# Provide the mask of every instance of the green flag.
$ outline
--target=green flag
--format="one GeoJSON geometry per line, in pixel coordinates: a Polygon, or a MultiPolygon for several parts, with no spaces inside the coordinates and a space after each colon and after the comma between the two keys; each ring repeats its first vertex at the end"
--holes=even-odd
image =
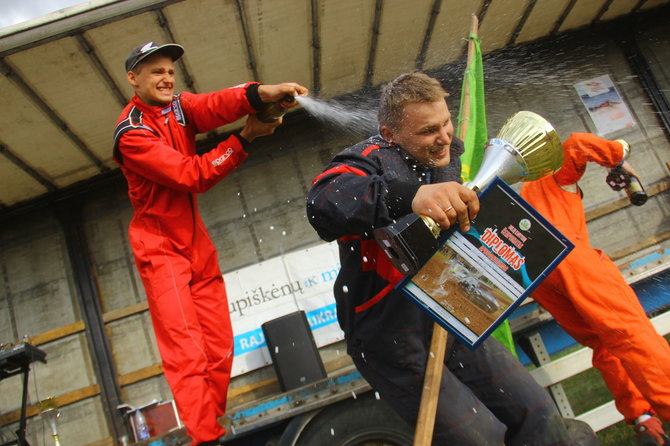
{"type": "MultiPolygon", "coordinates": [[[[461,157],[462,165],[461,175],[464,182],[471,181],[475,176],[481,164],[485,145],[488,139],[485,104],[483,65],[480,42],[475,35],[470,35],[475,49],[470,66],[465,70],[462,89],[458,120],[459,137],[463,138],[462,129],[466,126],[467,130],[464,139],[465,152],[461,157]],[[468,116],[464,116],[464,107],[466,99],[466,85],[469,90],[469,111],[468,116]]],[[[509,321],[506,320],[491,334],[513,354],[517,356],[509,321]]]]}
{"type": "Polygon", "coordinates": [[[464,138],[465,152],[461,157],[462,165],[462,176],[464,181],[469,181],[473,179],[481,164],[484,148],[488,139],[486,118],[482,56],[480,46],[480,42],[476,36],[470,35],[474,43],[475,50],[470,67],[465,70],[462,89],[458,120],[459,136],[463,137],[461,130],[465,124],[468,129],[464,138]],[[464,102],[466,98],[466,84],[469,90],[469,116],[464,116],[464,102]]]}

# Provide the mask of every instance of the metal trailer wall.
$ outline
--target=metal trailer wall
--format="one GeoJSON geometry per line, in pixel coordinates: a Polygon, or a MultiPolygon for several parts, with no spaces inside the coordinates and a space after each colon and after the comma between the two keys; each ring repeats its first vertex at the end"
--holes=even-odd
{"type": "MultiPolygon", "coordinates": [[[[629,206],[589,221],[589,233],[592,244],[612,256],[620,256],[630,247],[653,243],[656,236],[667,238],[670,227],[670,199],[666,191],[669,171],[666,163],[670,161],[670,129],[663,126],[661,115],[653,106],[636,72],[632,70],[619,41],[628,42],[627,29],[616,28],[599,32],[586,32],[560,38],[547,45],[536,45],[499,52],[485,60],[489,136],[493,136],[508,116],[521,109],[535,111],[550,121],[563,140],[573,132],[596,132],[596,128],[574,88],[573,84],[606,74],[610,76],[634,118],[637,125],[605,135],[610,139],[623,138],[631,144],[632,152],[629,160],[639,173],[646,188],[661,191],[641,207],[629,206]]],[[[669,36],[666,18],[659,17],[657,22],[647,23],[638,37],[639,45],[665,98],[669,97],[667,65],[670,60],[670,52],[667,47],[669,36]]],[[[615,192],[605,185],[606,169],[590,162],[580,185],[584,193],[584,203],[587,213],[626,195],[622,192],[615,192]]]]}
{"type": "MultiPolygon", "coordinates": [[[[47,352],[48,364],[33,364],[30,380],[30,403],[55,395],[66,404],[60,408],[59,429],[62,445],[108,444],[114,431],[108,403],[101,394],[100,367],[106,367],[90,351],[92,343],[82,323],[85,317],[62,220],[51,206],[2,222],[0,237],[0,342],[9,343],[27,336],[47,352]]],[[[489,133],[492,137],[508,116],[521,109],[532,110],[548,118],[563,138],[576,131],[596,131],[572,84],[603,74],[609,74],[634,115],[637,125],[607,137],[627,139],[633,146],[631,161],[641,175],[647,189],[667,183],[668,173],[664,164],[670,160],[669,136],[643,87],[614,36],[602,28],[490,54],[485,59],[489,133]]],[[[304,197],[311,181],[335,152],[358,139],[358,135],[344,134],[299,112],[289,116],[275,136],[258,140],[248,160],[228,178],[200,198],[200,210],[217,248],[223,273],[320,242],[305,218],[304,197]]],[[[121,401],[135,406],[172,398],[160,371],[159,360],[142,287],[134,267],[126,231],[132,212],[126,196],[125,183],[117,178],[103,183],[92,192],[69,199],[82,207],[82,225],[94,286],[93,295],[98,297],[111,350],[121,401]]],[[[643,207],[628,206],[591,221],[589,228],[593,244],[610,254],[653,243],[657,238],[667,238],[670,230],[670,198],[662,187],[643,207]]],[[[640,49],[660,87],[667,93],[670,80],[670,31],[662,17],[645,25],[637,35],[640,49]]],[[[20,406],[21,381],[15,377],[0,382],[0,432],[8,439],[17,426],[16,413],[20,406]]],[[[588,211],[625,196],[604,186],[605,169],[592,165],[581,183],[588,211]]],[[[455,65],[437,72],[451,91],[450,107],[456,113],[463,65],[455,65]]],[[[28,440],[33,446],[50,444],[48,429],[37,416],[28,421],[28,440]]]]}

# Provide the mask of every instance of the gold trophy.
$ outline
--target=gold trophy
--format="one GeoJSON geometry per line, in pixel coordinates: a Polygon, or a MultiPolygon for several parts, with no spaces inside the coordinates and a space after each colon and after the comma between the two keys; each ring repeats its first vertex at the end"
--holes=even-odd
{"type": "Polygon", "coordinates": [[[57,430],[57,420],[59,413],[57,405],[54,396],[41,401],[38,404],[38,408],[40,411],[40,415],[45,422],[49,425],[54,443],[55,446],[60,446],[60,442],[59,437],[57,430]]]}
{"type": "MultiPolygon", "coordinates": [[[[520,181],[531,181],[557,171],[563,163],[563,152],[560,138],[550,123],[535,113],[528,111],[519,111],[504,123],[497,136],[488,141],[480,168],[473,180],[463,185],[479,193],[497,176],[510,185],[520,181]]],[[[403,217],[393,224],[373,231],[375,238],[394,266],[404,274],[415,274],[419,269],[434,253],[438,248],[438,240],[441,230],[438,224],[429,217],[410,214],[403,217]]]]}

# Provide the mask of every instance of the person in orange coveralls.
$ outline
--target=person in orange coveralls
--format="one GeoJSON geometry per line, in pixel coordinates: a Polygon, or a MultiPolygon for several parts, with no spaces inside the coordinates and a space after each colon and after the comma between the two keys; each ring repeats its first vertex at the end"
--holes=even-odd
{"type": "MultiPolygon", "coordinates": [[[[133,49],[125,63],[128,81],[134,89],[135,95],[121,113],[114,136],[114,156],[127,180],[134,215],[129,227],[129,236],[138,269],[144,285],[165,375],[174,397],[180,417],[194,445],[217,445],[226,431],[216,420],[224,414],[233,357],[233,336],[224,282],[218,263],[216,250],[198,213],[196,194],[207,191],[234,170],[247,156],[245,149],[255,137],[271,134],[282,120],[265,123],[253,116],[272,102],[307,93],[307,88],[295,83],[264,85],[253,82],[206,94],[183,93],[174,96],[175,61],[182,56],[184,49],[176,44],[159,45],[149,42],[133,49]],[[239,119],[249,115],[241,131],[229,137],[205,154],[197,155],[195,136],[239,119]]],[[[295,106],[294,102],[281,102],[287,107],[295,106]]]]}
{"type": "Polygon", "coordinates": [[[626,421],[634,425],[640,444],[670,444],[659,418],[670,421],[670,348],[665,339],[658,334],[647,317],[633,290],[625,281],[616,265],[601,251],[590,247],[581,191],[577,184],[584,172],[587,162],[593,162],[608,168],[619,166],[632,175],[638,177],[633,168],[624,159],[629,150],[628,144],[621,140],[607,140],[588,133],[574,133],[563,143],[564,164],[554,175],[522,184],[521,194],[529,203],[575,244],[574,249],[532,294],[533,298],[552,314],[557,322],[577,341],[593,349],[593,366],[600,371],[607,386],[613,395],[617,409],[624,415],[626,421]]]}

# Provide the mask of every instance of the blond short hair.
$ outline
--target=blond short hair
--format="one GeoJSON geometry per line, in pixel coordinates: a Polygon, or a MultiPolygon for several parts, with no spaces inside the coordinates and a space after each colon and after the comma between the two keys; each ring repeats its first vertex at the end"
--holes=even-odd
{"type": "Polygon", "coordinates": [[[400,75],[392,81],[388,83],[382,88],[378,114],[378,119],[380,126],[387,126],[393,129],[397,129],[400,125],[406,105],[413,103],[420,103],[435,102],[446,99],[449,95],[443,88],[438,80],[418,71],[414,71],[400,75]]]}

